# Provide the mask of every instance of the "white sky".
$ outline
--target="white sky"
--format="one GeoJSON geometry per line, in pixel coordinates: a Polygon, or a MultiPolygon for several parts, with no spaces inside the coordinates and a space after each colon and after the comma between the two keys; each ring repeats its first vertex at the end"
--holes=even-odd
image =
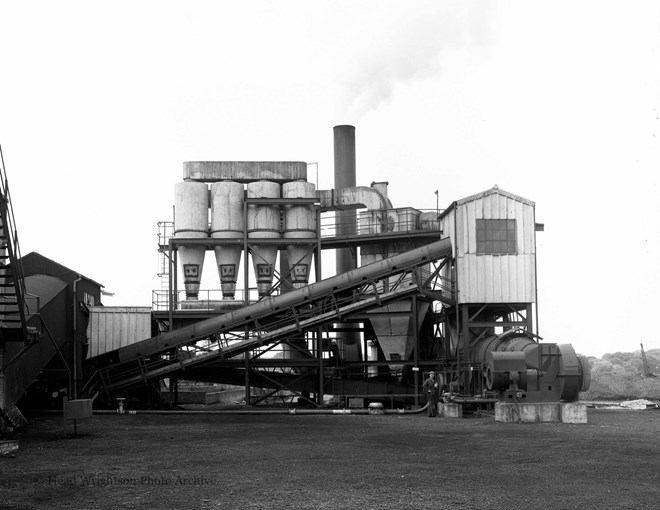
{"type": "Polygon", "coordinates": [[[578,352],[591,355],[660,347],[660,333],[653,322],[660,305],[660,210],[658,190],[660,103],[660,2],[570,1],[443,2],[431,1],[93,2],[1,2],[0,7],[0,133],[23,255],[35,250],[103,284],[116,295],[103,301],[109,306],[150,305],[152,289],[158,288],[156,222],[171,219],[174,184],[182,179],[182,161],[283,160],[319,162],[319,188],[333,187],[333,125],[356,125],[358,185],[387,180],[395,207],[436,208],[434,189],[440,189],[440,207],[494,185],[537,202],[536,217],[547,229],[537,237],[540,334],[548,341],[573,344],[578,352]]]}

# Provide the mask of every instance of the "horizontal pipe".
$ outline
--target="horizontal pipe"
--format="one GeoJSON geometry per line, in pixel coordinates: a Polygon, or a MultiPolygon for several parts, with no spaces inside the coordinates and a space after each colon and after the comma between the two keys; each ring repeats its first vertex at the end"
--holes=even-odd
{"type": "MultiPolygon", "coordinates": [[[[207,410],[184,410],[180,409],[164,410],[125,410],[123,414],[134,415],[140,414],[159,415],[352,415],[362,415],[369,414],[369,409],[339,409],[319,408],[315,409],[291,408],[243,408],[239,409],[207,410]]],[[[384,409],[384,414],[391,415],[410,415],[419,414],[425,411],[428,407],[428,403],[421,408],[412,410],[398,409],[384,409]]],[[[114,415],[119,414],[117,410],[93,410],[93,415],[114,415]]],[[[55,410],[32,410],[31,413],[46,414],[54,414],[61,415],[63,411],[55,410]]]]}

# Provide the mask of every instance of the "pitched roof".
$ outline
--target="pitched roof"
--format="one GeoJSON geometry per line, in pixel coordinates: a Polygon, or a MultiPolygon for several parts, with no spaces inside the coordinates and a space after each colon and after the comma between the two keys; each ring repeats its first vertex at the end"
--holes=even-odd
{"type": "Polygon", "coordinates": [[[528,205],[533,206],[536,204],[534,202],[514,194],[501,189],[495,184],[491,189],[466,197],[457,201],[457,205],[461,205],[465,203],[469,202],[491,195],[496,194],[501,195],[514,200],[519,201],[528,205]]]}
{"type": "Polygon", "coordinates": [[[531,206],[535,206],[534,202],[514,194],[501,189],[496,184],[492,188],[484,191],[455,201],[440,214],[439,219],[441,219],[446,216],[458,205],[462,205],[491,195],[496,194],[518,201],[531,206]]]}
{"type": "Polygon", "coordinates": [[[56,267],[63,271],[67,272],[72,273],[94,284],[99,286],[100,288],[104,288],[104,285],[101,284],[92,279],[53,260],[37,252],[33,251],[22,257],[21,261],[30,261],[31,259],[35,259],[43,261],[47,263],[52,267],[56,267]]]}

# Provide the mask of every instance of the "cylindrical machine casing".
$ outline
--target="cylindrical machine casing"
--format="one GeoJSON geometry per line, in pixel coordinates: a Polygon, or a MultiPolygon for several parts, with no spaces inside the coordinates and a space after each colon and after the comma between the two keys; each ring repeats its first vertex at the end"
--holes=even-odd
{"type": "MultiPolygon", "coordinates": [[[[208,187],[205,183],[185,181],[175,184],[174,239],[188,238],[193,239],[208,238],[209,234],[208,215],[208,187]]],[[[197,299],[199,290],[206,248],[204,246],[184,245],[178,248],[178,254],[183,272],[186,295],[187,299],[197,299]]]]}
{"type": "MultiPolygon", "coordinates": [[[[316,213],[312,205],[285,205],[285,223],[284,238],[291,239],[317,239],[317,224],[316,213]]],[[[287,245],[287,255],[293,288],[299,288],[308,285],[314,244],[307,245],[287,245]]],[[[316,194],[314,184],[304,181],[286,182],[282,187],[283,198],[315,198],[316,194]]]]}
{"type": "MultiPolygon", "coordinates": [[[[248,205],[247,216],[247,233],[249,239],[273,239],[280,238],[280,211],[278,206],[256,204],[248,205]]],[[[268,295],[272,286],[274,270],[277,254],[277,246],[269,244],[251,244],[252,261],[257,283],[258,292],[260,296],[268,295]]],[[[247,184],[247,198],[269,198],[273,199],[280,198],[280,185],[274,182],[266,181],[258,181],[247,184]]]]}
{"type": "Polygon", "coordinates": [[[474,346],[471,352],[471,360],[476,363],[483,363],[487,359],[490,352],[499,351],[520,351],[525,353],[526,358],[527,368],[538,369],[539,354],[538,353],[538,344],[530,338],[526,336],[504,337],[492,336],[484,339],[474,346]]]}
{"type": "Polygon", "coordinates": [[[488,337],[480,341],[471,349],[470,356],[471,362],[484,364],[487,389],[500,390],[505,386],[514,382],[521,388],[533,393],[536,399],[573,401],[579,399],[579,392],[588,388],[590,376],[588,364],[583,363],[570,344],[539,344],[527,335],[522,334],[515,336],[501,335],[488,337]],[[519,373],[519,380],[513,381],[510,376],[514,372],[519,373]]]}
{"type": "MultiPolygon", "coordinates": [[[[244,214],[243,208],[244,204],[244,188],[242,184],[234,181],[222,181],[211,184],[211,238],[242,239],[245,233],[244,214]]],[[[214,248],[223,297],[225,300],[234,299],[239,266],[243,247],[239,244],[228,243],[214,246],[214,248]]]]}

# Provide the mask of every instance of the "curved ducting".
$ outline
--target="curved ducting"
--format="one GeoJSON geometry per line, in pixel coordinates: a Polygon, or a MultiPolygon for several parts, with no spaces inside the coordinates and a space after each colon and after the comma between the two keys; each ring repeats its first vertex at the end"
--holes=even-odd
{"type": "Polygon", "coordinates": [[[327,208],[348,209],[354,209],[365,208],[369,210],[375,210],[392,209],[392,203],[388,198],[374,188],[363,186],[356,186],[339,189],[323,190],[318,190],[317,195],[320,201],[321,207],[327,208]]]}

